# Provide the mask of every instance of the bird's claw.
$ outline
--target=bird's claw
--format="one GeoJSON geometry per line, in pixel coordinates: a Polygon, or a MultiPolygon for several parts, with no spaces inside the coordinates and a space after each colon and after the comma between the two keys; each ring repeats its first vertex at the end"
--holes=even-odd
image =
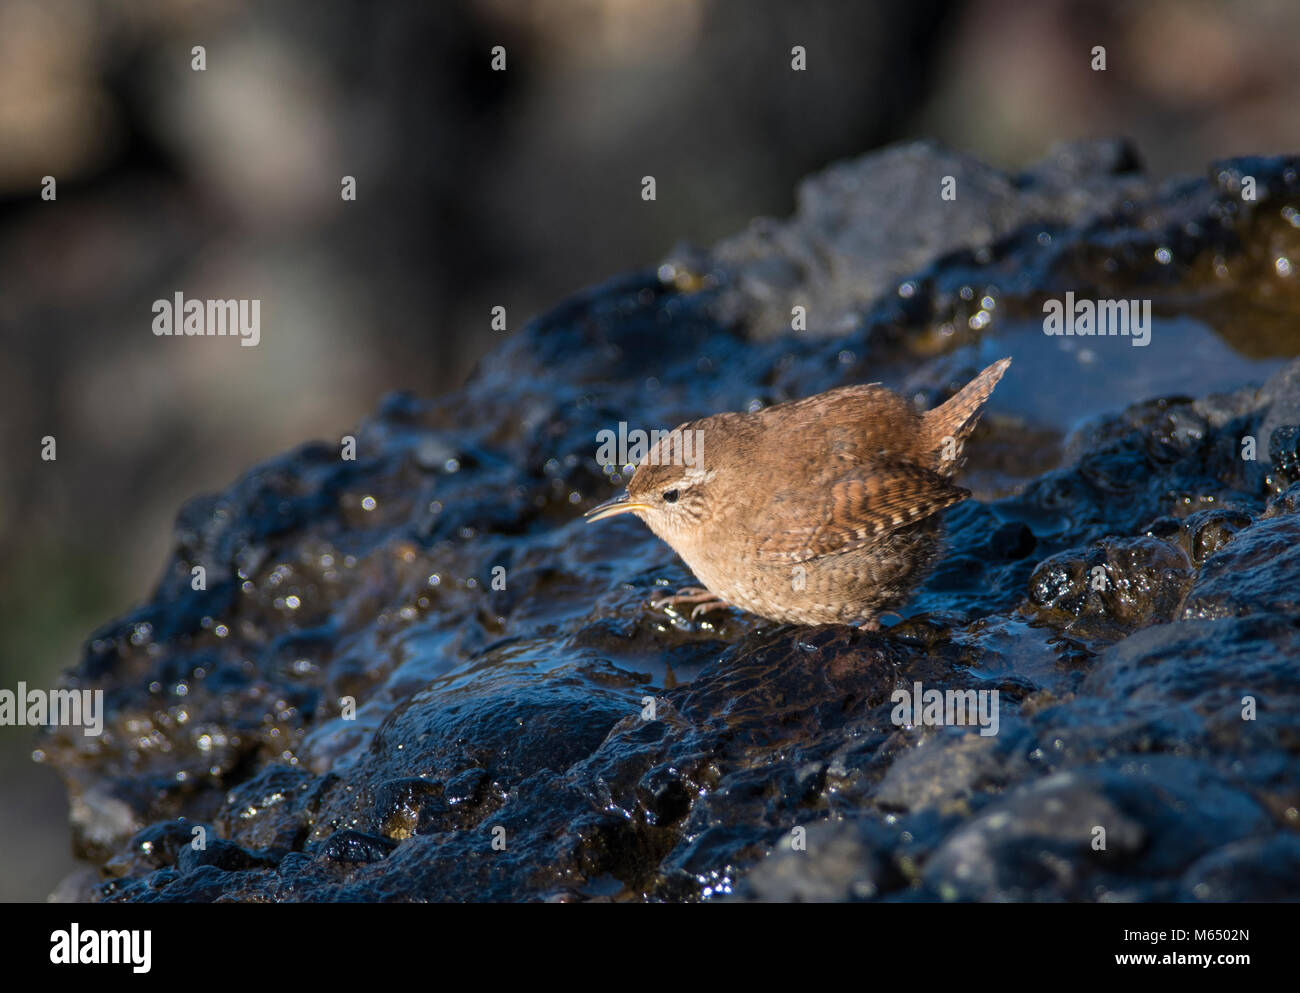
{"type": "Polygon", "coordinates": [[[860,623],[856,626],[861,630],[871,632],[879,632],[882,628],[880,618],[888,616],[896,618],[901,622],[903,619],[902,615],[894,611],[882,611],[871,619],[860,623]]]}
{"type": "Polygon", "coordinates": [[[728,603],[702,587],[684,587],[678,593],[650,601],[653,608],[675,613],[680,613],[677,608],[683,605],[693,605],[690,614],[690,619],[694,620],[702,614],[715,610],[730,607],[728,603]]]}

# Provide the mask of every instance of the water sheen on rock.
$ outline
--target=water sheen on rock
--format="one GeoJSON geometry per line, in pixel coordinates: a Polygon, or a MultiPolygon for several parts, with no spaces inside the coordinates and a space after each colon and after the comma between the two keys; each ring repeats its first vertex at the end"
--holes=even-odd
{"type": "Polygon", "coordinates": [[[839,165],[804,184],[796,218],[762,223],[708,251],[683,247],[653,271],[629,274],[570,298],[502,343],[460,393],[433,401],[393,395],[356,431],[358,459],[341,462],[335,444],[309,444],[253,469],[223,492],[191,501],[178,517],[174,552],[149,603],[92,635],[68,684],[106,691],[105,734],[47,733],[39,747],[68,783],[77,851],[96,870],[61,887],[61,898],[116,900],[755,900],[1268,900],[1300,891],[1300,363],[1300,290],[1278,258],[1300,259],[1298,162],[1258,158],[1214,164],[1205,179],[1151,182],[1122,143],[1066,146],[1024,173],[1009,175],[927,145],[902,146],[839,165]],[[664,428],[720,410],[748,409],[854,382],[881,381],[930,406],[1004,353],[1016,359],[970,446],[961,479],[976,496],[948,512],[948,547],[936,571],[888,631],[778,626],[733,613],[692,625],[648,609],[650,594],[691,582],[671,551],[631,518],[588,527],[580,514],[623,481],[594,460],[601,429],[664,428]],[[1042,303],[1065,293],[1154,301],[1152,343],[1043,335],[1042,303]],[[999,730],[894,723],[894,691],[998,690],[999,730]],[[957,176],[957,202],[939,200],[942,176],[957,176]],[[806,308],[807,331],[789,332],[793,306],[806,308]],[[1241,199],[1244,175],[1255,177],[1258,200],[1241,199]],[[206,568],[206,590],[191,588],[195,565],[206,568]]]}

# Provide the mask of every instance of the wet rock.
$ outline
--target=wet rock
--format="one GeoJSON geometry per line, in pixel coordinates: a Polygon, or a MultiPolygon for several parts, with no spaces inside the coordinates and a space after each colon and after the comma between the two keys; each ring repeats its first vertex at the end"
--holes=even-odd
{"type": "Polygon", "coordinates": [[[196,827],[204,838],[211,831],[208,827],[181,820],[150,825],[138,832],[129,842],[124,852],[107,863],[106,868],[111,875],[122,876],[155,868],[175,866],[182,850],[189,847],[197,836],[196,827]]]}
{"type": "Polygon", "coordinates": [[[1275,611],[1300,617],[1300,518],[1292,515],[1262,521],[1238,534],[1235,540],[1206,560],[1182,607],[1182,616],[1189,619],[1233,616],[1262,611],[1275,611]]]}
{"type": "Polygon", "coordinates": [[[319,849],[320,858],[330,862],[342,864],[372,863],[384,859],[396,846],[395,842],[385,837],[358,831],[344,830],[332,834],[319,849]]]}
{"type": "Polygon", "coordinates": [[[1034,551],[1037,541],[1029,527],[1021,522],[1010,522],[998,528],[990,537],[990,552],[999,558],[1010,560],[1023,559],[1034,551]]]}
{"type": "Polygon", "coordinates": [[[193,873],[201,867],[212,867],[224,872],[236,872],[242,870],[263,867],[274,867],[279,861],[274,853],[253,852],[233,843],[220,838],[212,838],[199,848],[189,845],[182,847],[177,854],[175,867],[181,875],[193,873]]]}
{"type": "Polygon", "coordinates": [[[1257,901],[1293,901],[1300,883],[1300,839],[1293,833],[1280,833],[1266,838],[1254,838],[1229,844],[1205,856],[1190,868],[1184,876],[1180,898],[1210,902],[1257,901]]]}
{"type": "Polygon", "coordinates": [[[1026,743],[1025,735],[1012,733],[996,737],[960,732],[951,741],[940,743],[935,739],[924,739],[906,748],[892,764],[876,791],[875,801],[882,809],[915,811],[934,806],[945,812],[955,809],[969,811],[968,803],[984,794],[1000,790],[1026,771],[1019,759],[1019,751],[1026,743]]]}
{"type": "Polygon", "coordinates": [[[746,876],[737,895],[741,898],[766,902],[796,902],[803,903],[868,901],[905,884],[903,877],[892,863],[881,858],[872,843],[877,841],[867,826],[852,822],[832,822],[811,825],[797,842],[791,837],[782,840],[769,857],[746,876]]]}
{"type": "Polygon", "coordinates": [[[1222,508],[1214,510],[1200,512],[1189,517],[1185,523],[1185,530],[1192,560],[1198,565],[1203,565],[1206,559],[1220,550],[1238,533],[1252,524],[1251,516],[1241,511],[1222,508]]]}
{"type": "Polygon", "coordinates": [[[1293,514],[1300,510],[1300,484],[1294,484],[1286,490],[1269,501],[1264,514],[1260,516],[1265,519],[1287,514],[1293,514]]]}
{"type": "Polygon", "coordinates": [[[383,783],[377,791],[374,814],[383,835],[389,839],[401,840],[416,832],[420,827],[426,829],[450,808],[442,798],[442,784],[418,778],[408,778],[383,783]]]}
{"type": "Polygon", "coordinates": [[[227,836],[238,834],[246,843],[258,847],[275,847],[294,848],[300,846],[306,835],[314,815],[321,787],[332,782],[328,776],[321,782],[304,770],[276,764],[266,766],[253,778],[231,789],[226,795],[215,822],[220,831],[227,836]]]}
{"type": "Polygon", "coordinates": [[[1276,373],[1264,384],[1262,392],[1269,402],[1268,412],[1259,425],[1257,433],[1257,445],[1260,455],[1268,454],[1271,472],[1277,477],[1268,479],[1269,488],[1279,492],[1296,481],[1296,426],[1300,424],[1300,368],[1292,362],[1276,373]]]}
{"type": "Polygon", "coordinates": [[[1285,889],[1300,798],[1300,564],[1293,426],[1300,416],[1300,302],[1274,261],[1300,255],[1298,163],[1288,158],[1216,163],[1206,179],[1147,180],[1123,144],[1074,145],[1015,175],[917,144],[837,166],[804,186],[799,215],[572,296],[503,341],[459,394],[433,401],[396,394],[356,430],[358,459],[340,462],[334,445],[308,444],[252,469],[224,491],[182,509],[172,554],[148,603],[93,633],[68,686],[105,690],[105,733],[93,740],[65,727],[42,735],[37,752],[66,779],[77,853],[96,871],[70,877],[59,898],[117,901],[1270,899],[1285,889]],[[672,553],[635,520],[585,525],[580,512],[625,483],[624,466],[596,463],[597,432],[626,426],[662,429],[717,410],[751,409],[851,382],[883,380],[923,405],[943,400],[990,359],[1017,358],[970,444],[962,478],[976,496],[946,512],[947,552],[891,629],[782,627],[729,611],[692,623],[649,608],[651,596],[691,579],[672,553]],[[1120,339],[1057,340],[1042,334],[1042,298],[1068,290],[1113,298],[1158,298],[1161,315],[1148,352],[1120,339]],[[997,732],[896,708],[919,688],[953,700],[997,693],[997,732]],[[1213,356],[1173,382],[1157,378],[1196,331],[1213,356]],[[786,334],[794,302],[808,307],[811,333],[786,334]],[[938,201],[942,176],[957,177],[958,200],[938,201]],[[1238,183],[1248,169],[1261,198],[1243,202],[1238,183]],[[208,829],[205,853],[188,847],[197,825],[208,829]],[[1215,378],[1232,359],[1241,379],[1215,378]]]}
{"type": "Polygon", "coordinates": [[[819,303],[808,324],[815,334],[832,335],[852,329],[863,309],[940,255],[985,249],[1030,222],[1051,226],[1090,221],[1118,207],[1126,198],[1149,195],[1152,185],[1137,170],[1134,150],[1119,141],[1059,145],[1040,166],[1012,176],[927,142],[894,146],[868,158],[835,166],[805,181],[798,190],[798,212],[789,222],[755,221],[748,230],[717,245],[712,257],[739,291],[726,302],[745,312],[747,329],[754,337],[767,338],[789,330],[790,306],[811,298],[819,303]],[[948,181],[959,194],[944,200],[938,195],[948,181]],[[757,311],[751,301],[764,301],[757,311]]]}
{"type": "Polygon", "coordinates": [[[1300,426],[1289,424],[1275,426],[1271,432],[1268,441],[1269,461],[1271,465],[1270,482],[1279,493],[1300,479],[1300,426]]]}
{"type": "Polygon", "coordinates": [[[1043,612],[1070,618],[1069,624],[1084,620],[1102,620],[1124,630],[1171,619],[1193,581],[1193,566],[1181,548],[1153,538],[1107,539],[1090,548],[1059,553],[1041,562],[1029,579],[1029,600],[1043,612]]]}
{"type": "Polygon", "coordinates": [[[1174,895],[1172,877],[1225,837],[1240,838],[1265,828],[1266,818],[1250,798],[1205,773],[1198,764],[1166,756],[1129,768],[1104,765],[1085,772],[1059,774],[1020,789],[953,833],[926,864],[923,882],[945,900],[1029,900],[1048,892],[1067,900],[1132,899],[1140,882],[1148,882],[1147,894],[1174,895]]]}
{"type": "Polygon", "coordinates": [[[1300,771],[1285,753],[1300,744],[1294,718],[1300,699],[1300,675],[1294,662],[1300,647],[1300,626],[1295,617],[1265,614],[1224,620],[1196,620],[1147,628],[1109,647],[1080,685],[1093,715],[1079,727],[1108,727],[1106,737],[1137,732],[1135,740],[1141,750],[1204,750],[1212,753],[1254,756],[1259,774],[1280,763],[1294,780],[1300,771]]]}

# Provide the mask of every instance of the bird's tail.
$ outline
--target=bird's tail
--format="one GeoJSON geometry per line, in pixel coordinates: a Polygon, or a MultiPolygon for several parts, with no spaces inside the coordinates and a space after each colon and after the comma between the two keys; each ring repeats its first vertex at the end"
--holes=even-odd
{"type": "Polygon", "coordinates": [[[950,476],[959,465],[964,444],[978,422],[981,409],[1011,363],[1009,356],[991,364],[949,400],[924,414],[924,423],[930,451],[934,452],[937,471],[950,476]]]}

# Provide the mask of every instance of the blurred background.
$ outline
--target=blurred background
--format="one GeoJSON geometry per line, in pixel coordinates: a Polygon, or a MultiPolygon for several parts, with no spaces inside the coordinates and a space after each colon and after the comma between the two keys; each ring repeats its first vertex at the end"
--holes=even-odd
{"type": "MultiPolygon", "coordinates": [[[[429,394],[455,389],[502,333],[489,330],[490,308],[505,305],[511,329],[582,286],[656,262],[679,242],[707,245],[758,216],[790,214],[796,181],[833,161],[903,139],[929,136],[1000,166],[1021,167],[1064,138],[1128,135],[1154,175],[1201,171],[1215,157],[1294,150],[1300,113],[1294,81],[1300,5],[1291,0],[878,0],[452,0],[376,3],[371,0],[0,0],[0,666],[0,687],[51,686],[93,629],[147,596],[164,561],[175,513],[186,498],[223,487],[248,466],[308,439],[337,439],[393,388],[429,394]],[[255,349],[223,339],[154,337],[151,303],[180,289],[189,297],[260,298],[263,336],[255,349]],[[506,46],[508,71],[489,71],[492,46],[506,46]],[[806,46],[809,71],[790,71],[792,46],[806,46]],[[640,178],[657,177],[658,202],[640,200],[640,178]],[[1107,72],[1090,70],[1091,47],[1107,46],[1107,72]],[[40,461],[41,437],[57,438],[57,462],[40,461]],[[342,176],[356,176],[357,201],[340,199],[342,176]],[[41,200],[42,177],[55,176],[58,200],[41,200]],[[193,45],[206,47],[206,71],[191,70],[193,45]]],[[[72,867],[63,792],[53,773],[30,762],[30,729],[0,727],[0,900],[42,900],[72,867]]]]}

